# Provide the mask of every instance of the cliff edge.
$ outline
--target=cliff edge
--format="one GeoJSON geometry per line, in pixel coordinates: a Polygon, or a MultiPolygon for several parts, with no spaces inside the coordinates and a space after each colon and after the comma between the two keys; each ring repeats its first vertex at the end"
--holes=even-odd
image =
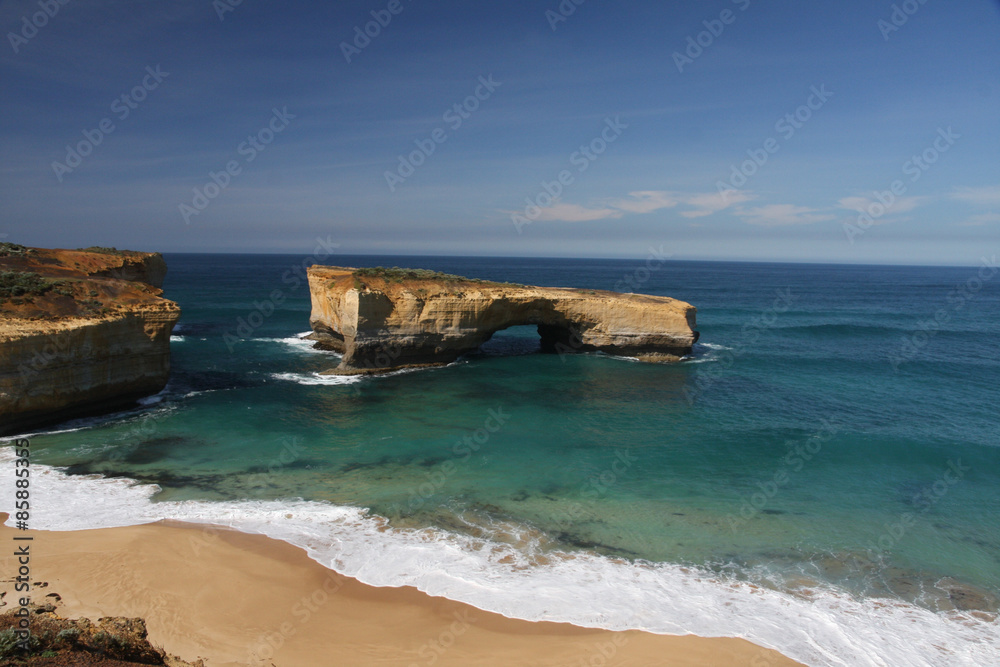
{"type": "Polygon", "coordinates": [[[113,248],[91,248],[79,250],[52,250],[1,243],[0,248],[0,436],[77,417],[111,411],[163,390],[169,375],[169,337],[181,311],[176,304],[160,297],[166,266],[161,254],[120,251],[113,248]]]}
{"type": "Polygon", "coordinates": [[[580,289],[536,287],[476,280],[428,271],[404,269],[365,269],[313,266],[308,271],[312,304],[311,323],[317,346],[343,353],[342,363],[331,372],[342,374],[377,373],[408,367],[446,364],[479,347],[497,331],[519,325],[537,325],[543,350],[554,352],[599,351],[651,361],[675,361],[689,353],[698,336],[695,327],[696,308],[673,298],[580,289]]]}

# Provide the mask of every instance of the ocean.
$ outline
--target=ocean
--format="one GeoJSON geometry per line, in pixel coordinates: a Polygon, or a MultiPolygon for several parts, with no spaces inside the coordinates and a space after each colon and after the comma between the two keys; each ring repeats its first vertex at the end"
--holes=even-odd
{"type": "MultiPolygon", "coordinates": [[[[55,530],[131,525],[167,518],[224,525],[298,544],[321,564],[376,586],[408,585],[512,617],[662,633],[743,637],[810,665],[1000,665],[1000,442],[1000,281],[992,259],[963,268],[612,260],[344,256],[324,262],[352,266],[411,266],[500,281],[669,295],[697,306],[700,339],[689,359],[660,366],[599,354],[541,354],[533,327],[502,330],[478,352],[447,366],[368,377],[322,376],[339,358],[306,342],[310,307],[301,256],[172,254],[164,293],[184,310],[172,340],[172,376],[166,389],[134,409],[32,434],[34,527],[55,530]]],[[[12,447],[0,452],[5,504],[11,505],[12,447]]]]}

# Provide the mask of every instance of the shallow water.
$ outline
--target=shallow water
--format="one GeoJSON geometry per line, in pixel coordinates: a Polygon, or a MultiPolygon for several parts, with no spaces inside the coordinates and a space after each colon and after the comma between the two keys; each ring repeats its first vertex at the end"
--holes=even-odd
{"type": "Polygon", "coordinates": [[[1000,660],[1000,638],[994,613],[1000,586],[998,403],[1000,398],[1000,280],[975,281],[977,269],[674,262],[647,274],[629,261],[351,257],[339,263],[356,265],[412,265],[488,279],[609,290],[627,275],[640,282],[636,291],[673,296],[697,305],[701,341],[687,362],[655,366],[598,354],[559,356],[538,353],[535,331],[521,326],[498,334],[479,352],[446,367],[367,378],[317,375],[338,363],[337,355],[313,350],[298,336],[308,330],[309,298],[292,256],[168,256],[167,296],[181,303],[184,315],[172,341],[173,376],[166,390],[137,409],[31,437],[37,463],[60,467],[38,481],[54,490],[39,521],[52,528],[129,524],[166,516],[234,525],[302,544],[322,563],[381,586],[406,583],[518,617],[559,619],[603,627],[745,636],[810,664],[984,664],[1000,660]],[[275,289],[283,303],[268,308],[275,289]]]}

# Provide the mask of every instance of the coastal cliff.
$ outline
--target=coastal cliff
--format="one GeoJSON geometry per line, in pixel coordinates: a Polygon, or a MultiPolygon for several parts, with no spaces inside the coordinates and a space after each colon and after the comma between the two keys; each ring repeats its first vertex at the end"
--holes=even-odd
{"type": "Polygon", "coordinates": [[[115,410],[161,390],[167,382],[170,367],[169,337],[181,311],[176,304],[160,297],[167,266],[159,253],[141,253],[105,248],[78,250],[49,250],[0,243],[0,434],[9,434],[71,418],[115,410]]]}
{"type": "Polygon", "coordinates": [[[479,347],[497,331],[519,325],[537,325],[543,351],[557,352],[594,351],[636,357],[644,361],[675,361],[689,353],[698,335],[695,329],[696,308],[673,298],[578,289],[537,287],[482,281],[420,270],[377,269],[313,266],[308,272],[312,303],[311,326],[318,347],[343,353],[342,363],[332,372],[343,374],[374,373],[408,367],[446,364],[479,347]]]}

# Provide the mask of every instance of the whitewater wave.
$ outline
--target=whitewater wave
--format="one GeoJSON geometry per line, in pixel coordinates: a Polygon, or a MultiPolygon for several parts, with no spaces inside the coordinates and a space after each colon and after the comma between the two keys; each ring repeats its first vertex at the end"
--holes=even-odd
{"type": "Polygon", "coordinates": [[[623,361],[635,363],[641,363],[641,359],[637,357],[624,355],[620,355],[612,354],[601,351],[594,352],[594,356],[599,356],[620,361],[623,361]]]}
{"type": "Polygon", "coordinates": [[[352,384],[361,381],[364,377],[357,375],[348,376],[336,375],[325,375],[318,373],[296,373],[288,372],[286,373],[275,373],[269,374],[269,377],[279,380],[294,382],[298,384],[311,386],[316,385],[341,385],[352,384]]]}
{"type": "MultiPolygon", "coordinates": [[[[833,588],[817,588],[809,600],[715,575],[694,567],[626,561],[585,553],[550,553],[432,529],[397,529],[363,509],[306,500],[213,502],[203,501],[153,502],[159,487],[116,478],[74,477],[52,467],[33,465],[32,470],[32,504],[48,509],[31,520],[34,529],[71,530],[143,524],[165,519],[231,527],[244,532],[263,534],[301,547],[320,564],[375,586],[413,586],[431,595],[442,596],[514,618],[568,622],[582,626],[615,630],[636,629],[665,634],[694,634],[711,637],[738,636],[779,651],[808,665],[995,665],[1000,654],[1000,625],[965,614],[942,614],[893,600],[860,600],[833,588]]],[[[4,512],[14,505],[13,451],[0,449],[0,496],[4,512]]]]}
{"type": "Polygon", "coordinates": [[[687,355],[679,360],[687,364],[696,364],[717,361],[719,357],[707,356],[697,357],[693,355],[687,355]]]}
{"type": "Polygon", "coordinates": [[[734,350],[734,348],[726,345],[709,343],[695,343],[692,348],[692,353],[681,358],[681,361],[690,364],[713,362],[723,358],[723,353],[734,350]]]}
{"type": "Polygon", "coordinates": [[[720,344],[709,343],[697,343],[693,346],[695,350],[702,348],[709,350],[731,351],[735,348],[720,344]]]}
{"type": "Polygon", "coordinates": [[[294,336],[279,338],[257,338],[249,339],[255,342],[278,343],[290,347],[296,351],[314,354],[331,355],[339,357],[343,355],[333,351],[317,349],[314,346],[316,341],[305,338],[313,332],[309,331],[297,334],[294,336]]]}
{"type": "Polygon", "coordinates": [[[144,406],[156,405],[162,402],[167,398],[173,394],[172,387],[168,384],[165,388],[156,394],[140,398],[136,401],[139,405],[144,406]]]}

